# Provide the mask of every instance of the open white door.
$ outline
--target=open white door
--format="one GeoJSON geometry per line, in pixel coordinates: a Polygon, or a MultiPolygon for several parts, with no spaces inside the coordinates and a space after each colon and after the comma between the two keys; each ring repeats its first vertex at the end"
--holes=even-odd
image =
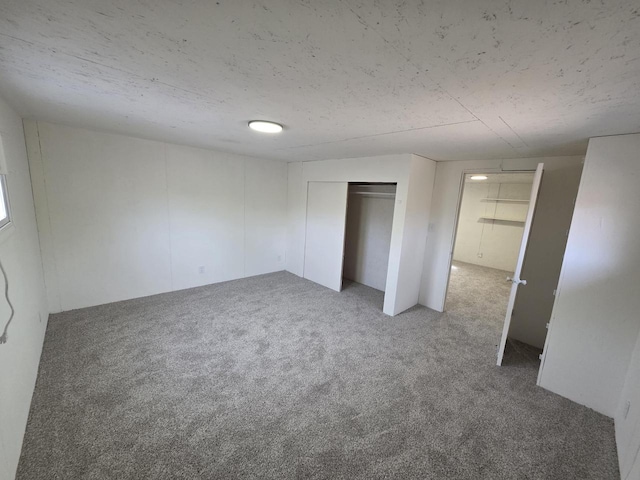
{"type": "Polygon", "coordinates": [[[342,283],[345,234],[347,204],[348,182],[308,182],[306,235],[303,278],[305,278],[336,291],[341,291],[342,283]]]}
{"type": "Polygon", "coordinates": [[[523,262],[529,239],[534,214],[543,172],[543,164],[539,163],[536,170],[533,182],[529,203],[529,207],[526,219],[520,248],[513,278],[507,277],[507,281],[512,282],[508,305],[504,323],[502,335],[497,354],[497,365],[501,366],[503,359],[513,311],[516,296],[519,285],[526,285],[526,280],[520,278],[523,262]]]}

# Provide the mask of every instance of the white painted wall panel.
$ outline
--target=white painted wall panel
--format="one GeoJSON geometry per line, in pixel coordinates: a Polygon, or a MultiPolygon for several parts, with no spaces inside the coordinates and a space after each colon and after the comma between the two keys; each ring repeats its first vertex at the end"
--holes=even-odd
{"type": "Polygon", "coordinates": [[[168,182],[168,209],[170,220],[172,289],[176,290],[243,277],[244,259],[242,247],[244,240],[244,163],[238,156],[181,146],[167,145],[166,150],[168,182]],[[204,273],[200,273],[199,267],[204,267],[204,273]]]}
{"type": "MultiPolygon", "coordinates": [[[[0,231],[0,259],[5,269],[9,284],[9,296],[16,312],[7,331],[7,343],[0,345],[0,479],[13,479],[17,468],[32,395],[36,380],[40,356],[46,328],[48,313],[37,228],[23,126],[20,117],[0,98],[0,127],[6,155],[7,176],[6,181],[11,207],[13,226],[0,231]]],[[[0,335],[9,319],[10,309],[4,297],[5,279],[0,276],[0,335]]]]}
{"type": "Polygon", "coordinates": [[[640,189],[637,184],[640,177],[640,134],[595,138],[590,140],[568,240],[539,380],[541,386],[607,415],[615,415],[629,362],[640,327],[640,297],[637,292],[640,281],[640,217],[637,210],[640,205],[640,189]]]}
{"type": "Polygon", "coordinates": [[[52,306],[52,311],[67,310],[170,291],[171,283],[169,216],[167,197],[167,182],[163,144],[150,141],[38,122],[38,127],[44,170],[48,208],[56,268],[56,279],[60,293],[60,305],[52,306]]]}
{"type": "Polygon", "coordinates": [[[427,239],[433,190],[435,178],[436,162],[412,154],[410,161],[410,171],[408,184],[406,188],[406,207],[402,246],[396,253],[400,255],[398,266],[398,280],[395,286],[397,290],[393,313],[397,314],[417,304],[419,300],[423,262],[427,239]]]}
{"type": "Polygon", "coordinates": [[[395,198],[371,197],[359,195],[349,195],[345,249],[344,277],[359,283],[384,291],[386,286],[395,198]]]}
{"type": "Polygon", "coordinates": [[[252,159],[246,159],[245,166],[245,276],[256,275],[285,269],[287,202],[287,163],[252,159]]]}
{"type": "Polygon", "coordinates": [[[287,207],[287,237],[286,260],[286,270],[301,277],[303,276],[304,258],[305,216],[306,216],[306,190],[307,186],[303,179],[303,166],[302,162],[293,162],[288,164],[287,207]]]}
{"type": "Polygon", "coordinates": [[[482,219],[483,216],[500,218],[523,219],[527,216],[528,203],[517,203],[486,201],[487,198],[507,198],[528,199],[531,189],[531,184],[466,183],[459,218],[454,255],[454,259],[459,261],[512,272],[515,268],[518,255],[524,227],[524,223],[492,221],[482,219]]]}
{"type": "MultiPolygon", "coordinates": [[[[483,231],[487,223],[482,221],[479,217],[488,213],[487,208],[493,206],[480,201],[489,196],[494,184],[489,184],[483,183],[475,184],[467,183],[464,187],[463,195],[460,210],[455,242],[454,256],[454,260],[470,263],[476,263],[477,255],[481,248],[481,240],[483,235],[483,231]]],[[[510,263],[515,265],[515,256],[510,263]]]]}
{"type": "Polygon", "coordinates": [[[615,418],[616,439],[618,451],[621,476],[622,479],[632,479],[639,478],[637,474],[633,476],[633,472],[640,472],[640,336],[639,334],[627,372],[625,381],[615,418]]]}
{"type": "Polygon", "coordinates": [[[42,175],[33,177],[47,284],[51,286],[50,311],[55,312],[180,289],[282,269],[284,265],[286,226],[286,167],[284,163],[258,159],[38,122],[30,141],[31,163],[42,175]]]}
{"type": "Polygon", "coordinates": [[[626,476],[623,480],[631,480],[635,479],[640,478],[640,455],[637,455],[634,462],[631,467],[631,468],[627,473],[626,471],[626,476]]]}

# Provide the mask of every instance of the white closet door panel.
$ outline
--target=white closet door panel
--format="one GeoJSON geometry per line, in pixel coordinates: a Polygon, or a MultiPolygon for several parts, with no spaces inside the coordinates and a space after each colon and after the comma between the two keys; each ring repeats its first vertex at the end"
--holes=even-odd
{"type": "Polygon", "coordinates": [[[544,164],[540,163],[537,167],[534,178],[529,203],[529,207],[525,222],[523,235],[513,278],[507,278],[512,284],[501,340],[498,348],[497,365],[501,366],[508,336],[517,291],[520,285],[526,285],[526,279],[520,279],[524,259],[529,239],[534,214],[539,191],[543,173],[544,164]]]}
{"type": "Polygon", "coordinates": [[[348,182],[308,182],[305,255],[304,274],[305,278],[339,292],[342,286],[342,278],[348,184],[348,182]]]}

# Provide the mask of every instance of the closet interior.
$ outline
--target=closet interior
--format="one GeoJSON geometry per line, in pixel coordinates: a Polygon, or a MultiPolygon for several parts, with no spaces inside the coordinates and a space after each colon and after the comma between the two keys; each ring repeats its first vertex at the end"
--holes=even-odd
{"type": "Polygon", "coordinates": [[[359,283],[381,291],[385,291],[386,285],[395,204],[396,188],[396,183],[349,183],[346,220],[343,272],[343,280],[359,283]]]}

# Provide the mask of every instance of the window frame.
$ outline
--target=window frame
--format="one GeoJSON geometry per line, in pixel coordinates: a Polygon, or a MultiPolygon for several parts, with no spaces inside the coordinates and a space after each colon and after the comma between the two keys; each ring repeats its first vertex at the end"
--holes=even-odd
{"type": "Polygon", "coordinates": [[[7,215],[5,219],[0,220],[0,230],[3,230],[7,227],[12,223],[12,218],[10,205],[7,185],[6,178],[6,174],[0,174],[0,190],[1,188],[0,202],[3,202],[5,209],[7,215]]]}

